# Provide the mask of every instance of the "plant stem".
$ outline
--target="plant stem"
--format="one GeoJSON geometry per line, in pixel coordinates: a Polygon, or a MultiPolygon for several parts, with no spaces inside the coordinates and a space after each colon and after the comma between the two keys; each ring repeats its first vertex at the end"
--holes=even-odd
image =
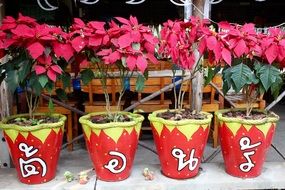
{"type": "Polygon", "coordinates": [[[182,81],[180,86],[178,100],[178,110],[181,111],[183,102],[182,93],[183,84],[184,80],[185,71],[183,68],[182,73],[182,78],[181,76],[182,81]]]}
{"type": "Polygon", "coordinates": [[[174,86],[173,90],[174,96],[174,102],[175,104],[174,109],[176,110],[177,109],[177,105],[178,99],[177,101],[176,87],[175,82],[176,70],[174,67],[172,70],[173,76],[173,80],[172,81],[174,86]]]}
{"type": "Polygon", "coordinates": [[[108,66],[104,67],[106,65],[102,64],[100,64],[104,66],[100,67],[99,63],[96,63],[96,65],[100,73],[100,81],[102,86],[105,99],[106,105],[106,111],[109,118],[111,118],[112,117],[110,104],[110,100],[107,88],[107,80],[108,70],[108,66]]]}

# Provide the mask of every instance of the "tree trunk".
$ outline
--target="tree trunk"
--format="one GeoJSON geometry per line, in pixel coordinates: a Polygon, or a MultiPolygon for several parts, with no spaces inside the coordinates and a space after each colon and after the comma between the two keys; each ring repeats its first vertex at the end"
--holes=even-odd
{"type": "MultiPolygon", "coordinates": [[[[204,81],[203,72],[204,71],[199,71],[197,72],[196,72],[192,81],[192,102],[191,106],[192,110],[197,110],[195,111],[200,112],[202,109],[203,88],[204,81]]],[[[192,0],[193,4],[195,5],[192,10],[193,16],[197,16],[203,19],[203,15],[205,0],[192,0]]],[[[196,49],[195,56],[197,62],[199,58],[199,54],[197,50],[196,49]]],[[[198,62],[197,64],[199,64],[198,62]]]]}

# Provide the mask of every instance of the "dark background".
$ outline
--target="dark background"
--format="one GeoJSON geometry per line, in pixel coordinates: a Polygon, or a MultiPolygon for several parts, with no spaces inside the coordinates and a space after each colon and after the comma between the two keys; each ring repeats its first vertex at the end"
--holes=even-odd
{"type": "MultiPolygon", "coordinates": [[[[79,17],[79,10],[81,10],[83,20],[108,20],[115,16],[120,16],[127,17],[131,15],[138,17],[139,21],[148,24],[160,24],[168,19],[181,18],[183,17],[183,7],[177,7],[168,0],[147,0],[143,3],[138,5],[131,5],[125,4],[125,0],[101,0],[97,3],[93,5],[85,5],[78,2],[75,6],[74,0],[49,0],[50,4],[61,7],[57,10],[53,11],[44,11],[37,5],[37,0],[5,0],[5,14],[15,16],[19,11],[26,15],[32,16],[43,22],[48,22],[52,24],[56,24],[67,25],[71,22],[73,17],[79,17]]],[[[226,20],[230,22],[236,22],[242,24],[246,22],[252,22],[256,23],[258,27],[269,26],[279,24],[285,21],[285,0],[267,0],[263,2],[257,2],[254,0],[224,0],[220,3],[212,6],[211,16],[212,20],[217,21],[226,20]]]]}

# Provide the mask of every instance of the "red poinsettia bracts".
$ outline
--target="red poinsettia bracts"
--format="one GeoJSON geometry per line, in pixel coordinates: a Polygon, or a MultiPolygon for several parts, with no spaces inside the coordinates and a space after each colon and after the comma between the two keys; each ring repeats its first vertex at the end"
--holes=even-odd
{"type": "Polygon", "coordinates": [[[1,31],[1,40],[0,49],[3,50],[12,47],[19,49],[26,50],[33,62],[35,73],[39,75],[46,73],[50,80],[55,81],[57,76],[62,73],[62,69],[58,66],[56,62],[57,58],[62,56],[59,50],[57,55],[55,52],[56,47],[53,45],[61,43],[61,35],[64,34],[61,28],[47,25],[45,24],[38,24],[35,19],[20,14],[17,20],[9,16],[3,19],[2,25],[0,29],[1,31]]]}
{"type": "Polygon", "coordinates": [[[159,41],[153,35],[150,28],[139,24],[137,18],[130,16],[130,20],[120,17],[116,17],[117,22],[113,21],[107,23],[94,21],[88,22],[86,25],[81,19],[75,19],[70,34],[70,43],[76,55],[75,56],[81,61],[80,65],[88,63],[86,59],[81,59],[82,55],[81,55],[85,50],[89,50],[105,64],[113,64],[119,61],[131,71],[137,68],[142,72],[144,72],[148,64],[148,60],[155,63],[158,62],[154,56],[155,46],[159,41]]]}
{"type": "Polygon", "coordinates": [[[210,62],[218,63],[223,61],[230,65],[233,58],[238,58],[261,59],[262,62],[271,64],[274,62],[278,62],[282,68],[284,67],[285,49],[285,38],[284,32],[277,28],[271,28],[268,34],[264,34],[258,33],[255,30],[254,24],[251,23],[242,25],[234,24],[230,24],[226,22],[220,22],[219,27],[220,31],[218,32],[204,30],[204,35],[201,39],[199,46],[199,51],[202,55],[206,50],[208,53],[210,62]]]}
{"type": "Polygon", "coordinates": [[[207,24],[205,20],[202,21],[194,17],[192,17],[190,21],[186,23],[178,20],[174,21],[169,20],[163,24],[163,27],[161,31],[161,40],[160,44],[159,53],[164,57],[171,57],[174,63],[180,67],[186,69],[191,69],[195,63],[194,51],[200,39],[203,35],[204,31],[208,31],[207,24]]]}
{"type": "Polygon", "coordinates": [[[262,53],[261,57],[265,60],[270,64],[274,63],[272,62],[276,62],[280,63],[280,65],[283,69],[285,66],[285,32],[283,31],[279,28],[270,28],[269,31],[268,35],[260,35],[260,41],[262,52],[262,53]]]}

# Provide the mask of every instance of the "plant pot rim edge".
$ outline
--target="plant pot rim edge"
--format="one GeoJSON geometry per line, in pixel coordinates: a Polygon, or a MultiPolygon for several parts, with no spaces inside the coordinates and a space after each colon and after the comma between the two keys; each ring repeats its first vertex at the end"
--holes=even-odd
{"type": "MultiPolygon", "coordinates": [[[[19,117],[28,116],[29,114],[27,113],[23,113],[25,114],[17,114],[13,115],[3,118],[1,122],[0,123],[0,129],[7,130],[11,129],[24,132],[34,131],[42,129],[52,128],[56,128],[64,126],[65,120],[67,119],[65,115],[60,114],[56,113],[52,113],[51,116],[58,117],[59,117],[59,121],[55,123],[45,123],[32,126],[22,126],[15,124],[7,124],[7,121],[19,117]]],[[[35,116],[43,115],[47,115],[47,113],[34,113],[35,116]]]]}
{"type": "MultiPolygon", "coordinates": [[[[185,125],[190,123],[194,124],[198,124],[202,125],[209,124],[211,122],[213,115],[210,113],[202,111],[200,113],[207,115],[207,118],[205,119],[200,120],[196,119],[185,119],[177,121],[163,119],[163,118],[155,116],[159,113],[164,112],[169,110],[169,109],[161,109],[163,110],[159,110],[152,112],[153,113],[149,114],[148,119],[153,122],[158,122],[169,125],[178,126],[185,125]]],[[[172,111],[175,109],[171,109],[170,111],[172,111]]]]}
{"type": "MultiPolygon", "coordinates": [[[[140,115],[141,114],[133,113],[129,112],[119,111],[119,113],[125,114],[132,117],[134,119],[133,121],[123,122],[114,122],[99,124],[94,123],[90,121],[90,117],[96,115],[106,114],[108,112],[92,112],[83,116],[82,115],[79,119],[79,123],[87,125],[92,128],[97,129],[104,129],[118,127],[125,128],[132,127],[135,125],[136,125],[144,120],[144,116],[140,115]]],[[[113,113],[115,112],[110,112],[113,113]]]]}
{"type": "MultiPolygon", "coordinates": [[[[253,124],[257,125],[264,124],[269,122],[273,122],[273,123],[277,122],[280,118],[278,115],[271,111],[268,111],[275,117],[270,117],[268,116],[265,118],[257,120],[251,119],[241,118],[225,117],[224,118],[223,113],[230,111],[242,111],[246,109],[238,108],[233,108],[231,109],[224,109],[216,111],[215,114],[220,121],[222,121],[230,123],[235,123],[248,124],[252,125],[253,124]]],[[[260,112],[265,113],[265,110],[259,109],[255,109],[252,111],[256,111],[260,112]]]]}

